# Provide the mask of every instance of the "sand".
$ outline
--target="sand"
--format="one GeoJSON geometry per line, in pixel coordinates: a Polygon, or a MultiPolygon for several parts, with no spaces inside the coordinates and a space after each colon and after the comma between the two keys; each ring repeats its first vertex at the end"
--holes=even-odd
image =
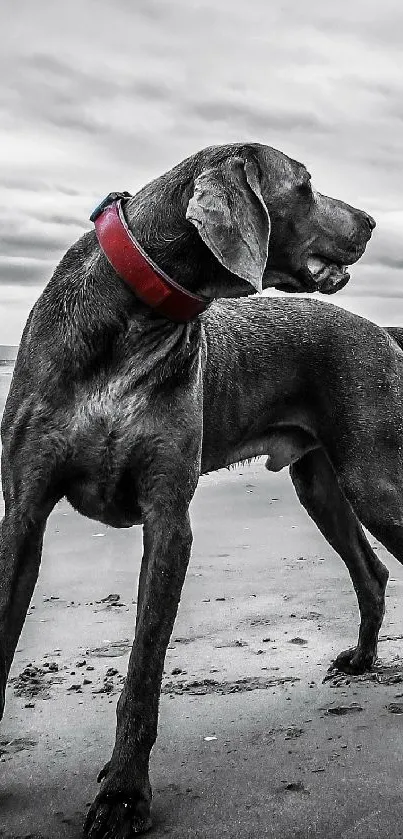
{"type": "MultiPolygon", "coordinates": [[[[151,774],[154,791],[154,836],[197,837],[355,838],[402,837],[401,803],[403,754],[402,567],[371,539],[391,572],[378,668],[367,678],[340,678],[323,683],[331,657],[355,642],[359,622],[355,596],[346,570],[297,502],[286,471],[273,477],[257,462],[250,466],[202,478],[192,508],[194,547],[180,609],[166,661],[158,742],[153,752],[151,774]]],[[[47,839],[79,838],[84,813],[97,791],[96,777],[113,745],[116,700],[126,669],[135,616],[135,598],[141,551],[141,528],[118,532],[80,517],[63,501],[49,518],[40,577],[14,663],[1,733],[0,837],[47,839]]]]}

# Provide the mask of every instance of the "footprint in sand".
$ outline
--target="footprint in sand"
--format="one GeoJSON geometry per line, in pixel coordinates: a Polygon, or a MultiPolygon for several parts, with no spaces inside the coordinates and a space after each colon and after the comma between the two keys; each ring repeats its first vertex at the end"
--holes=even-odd
{"type": "Polygon", "coordinates": [[[0,759],[11,756],[25,750],[30,749],[35,746],[36,746],[38,741],[27,738],[12,738],[2,737],[0,740],[0,759]]]}

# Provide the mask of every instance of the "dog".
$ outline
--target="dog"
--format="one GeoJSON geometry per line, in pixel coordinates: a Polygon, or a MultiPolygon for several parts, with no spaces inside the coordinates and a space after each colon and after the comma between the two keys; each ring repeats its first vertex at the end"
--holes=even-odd
{"type": "Polygon", "coordinates": [[[366,320],[315,299],[250,297],[270,286],[292,292],[334,293],[349,280],[348,267],[362,257],[376,222],[366,213],[315,191],[306,167],[267,145],[248,143],[208,148],[192,156],[132,196],[127,193],[112,193],[93,213],[95,227],[68,250],[30,314],[23,333],[2,423],[2,472],[5,512],[1,525],[0,648],[1,707],[3,711],[6,680],[39,572],[43,536],[48,515],[63,496],[83,515],[115,527],[143,526],[144,550],[139,580],[135,636],[125,685],[118,703],[116,739],[111,759],[100,774],[101,787],[83,827],[88,839],[129,837],[150,828],[149,755],[156,738],[159,697],[166,650],[174,623],[191,550],[192,534],[188,509],[201,474],[263,453],[270,471],[288,466],[300,501],[348,567],[362,616],[357,647],[342,652],[335,663],[344,672],[359,673],[371,667],[375,657],[388,573],[367,542],[361,522],[401,561],[403,554],[402,482],[403,352],[393,336],[366,320]]]}

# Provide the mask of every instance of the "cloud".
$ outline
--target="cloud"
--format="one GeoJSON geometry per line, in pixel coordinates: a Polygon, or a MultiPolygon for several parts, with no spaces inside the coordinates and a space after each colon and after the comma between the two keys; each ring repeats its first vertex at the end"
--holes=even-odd
{"type": "Polygon", "coordinates": [[[66,244],[62,237],[58,237],[50,235],[42,236],[38,233],[34,236],[30,236],[20,231],[14,234],[10,233],[2,236],[2,251],[3,255],[17,256],[26,257],[38,255],[39,259],[43,257],[44,253],[62,253],[66,246],[66,244]]]}
{"type": "MultiPolygon", "coordinates": [[[[316,0],[297,5],[294,0],[255,0],[250,3],[176,0],[168,4],[163,0],[90,0],[56,4],[51,0],[20,0],[18,15],[9,15],[7,0],[0,0],[0,11],[8,23],[0,57],[0,221],[1,239],[0,283],[3,294],[8,271],[23,290],[45,282],[50,265],[88,225],[88,214],[99,199],[113,188],[134,190],[203,146],[247,138],[271,144],[308,165],[318,189],[374,213],[379,223],[362,264],[354,270],[349,300],[368,301],[367,289],[380,271],[379,297],[398,300],[402,261],[403,184],[401,158],[403,139],[403,81],[399,68],[400,35],[403,25],[403,8],[393,0],[360,0],[339,6],[316,0]]],[[[27,313],[25,294],[12,305],[27,313]]]]}
{"type": "MultiPolygon", "coordinates": [[[[47,260],[43,258],[27,257],[8,257],[0,256],[0,286],[18,285],[19,290],[26,286],[35,286],[39,289],[49,280],[56,265],[52,260],[47,260]]],[[[25,298],[23,296],[18,298],[19,303],[25,303],[25,298]]],[[[4,302],[3,291],[1,297],[1,301],[4,302]]]]}
{"type": "Polygon", "coordinates": [[[39,201],[32,205],[31,200],[28,205],[21,204],[22,212],[18,212],[18,202],[6,210],[0,208],[1,247],[0,262],[0,283],[7,280],[10,270],[14,279],[19,278],[21,282],[31,282],[30,271],[33,267],[34,278],[37,282],[39,267],[36,263],[30,264],[31,259],[46,262],[53,260],[54,267],[65,251],[78,237],[91,228],[87,213],[83,216],[78,209],[74,214],[57,211],[52,199],[52,195],[45,194],[45,200],[39,201]],[[25,265],[29,265],[29,270],[25,270],[25,265]]]}
{"type": "Polygon", "coordinates": [[[188,105],[187,109],[207,125],[212,122],[224,124],[231,123],[237,125],[242,133],[246,130],[252,138],[256,133],[267,132],[285,133],[291,131],[302,131],[311,133],[328,133],[331,129],[315,113],[300,112],[296,109],[283,109],[276,112],[272,110],[268,112],[263,103],[255,107],[243,99],[233,101],[229,98],[211,99],[188,105]]]}

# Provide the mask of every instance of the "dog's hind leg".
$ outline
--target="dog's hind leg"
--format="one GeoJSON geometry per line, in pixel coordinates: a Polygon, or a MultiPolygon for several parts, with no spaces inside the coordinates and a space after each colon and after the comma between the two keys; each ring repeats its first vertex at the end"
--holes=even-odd
{"type": "Polygon", "coordinates": [[[385,610],[385,590],[388,577],[388,571],[375,554],[351,505],[344,494],[332,465],[323,449],[314,449],[291,466],[290,473],[298,498],[327,540],[344,561],[349,571],[357,597],[361,618],[357,647],[341,652],[334,663],[337,668],[348,673],[361,673],[371,668],[377,654],[377,641],[385,610]]]}
{"type": "Polygon", "coordinates": [[[34,465],[35,455],[16,458],[17,463],[12,464],[3,450],[2,463],[3,488],[5,503],[5,513],[0,525],[0,719],[4,710],[6,681],[38,576],[41,557],[43,536],[47,519],[54,505],[59,499],[60,495],[49,490],[49,459],[45,458],[42,462],[42,467],[38,469],[38,463],[34,465]]]}
{"type": "Polygon", "coordinates": [[[402,565],[403,563],[403,473],[397,457],[395,463],[386,467],[381,463],[371,463],[371,473],[366,470],[351,482],[346,482],[346,489],[359,518],[365,526],[402,565]]]}

